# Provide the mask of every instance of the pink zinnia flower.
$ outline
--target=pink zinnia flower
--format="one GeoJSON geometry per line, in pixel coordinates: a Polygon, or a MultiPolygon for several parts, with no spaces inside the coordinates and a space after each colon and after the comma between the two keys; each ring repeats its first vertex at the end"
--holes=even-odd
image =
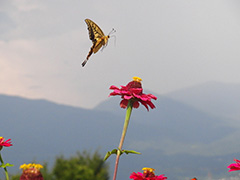
{"type": "Polygon", "coordinates": [[[11,141],[11,139],[9,139],[5,141],[4,142],[5,138],[1,137],[0,138],[0,151],[3,147],[3,146],[7,147],[12,146],[11,141]]]}
{"type": "Polygon", "coordinates": [[[23,169],[22,176],[21,174],[20,180],[44,180],[44,179],[40,171],[41,167],[42,168],[44,167],[40,164],[35,164],[29,163],[31,164],[24,164],[20,166],[20,169],[23,169]]]}
{"type": "Polygon", "coordinates": [[[234,171],[240,170],[240,160],[235,159],[233,160],[237,163],[233,163],[231,164],[226,168],[230,168],[229,172],[234,171]]]}
{"type": "Polygon", "coordinates": [[[154,174],[155,169],[151,168],[143,168],[142,171],[143,169],[143,173],[139,172],[137,173],[133,172],[130,176],[129,178],[135,180],[164,180],[168,178],[163,176],[165,175],[164,174],[157,176],[154,174]]]}
{"type": "Polygon", "coordinates": [[[144,94],[143,91],[141,83],[141,78],[137,77],[133,77],[133,81],[129,82],[126,86],[121,86],[121,88],[119,88],[113,85],[109,88],[113,90],[113,92],[108,96],[112,96],[119,95],[121,96],[123,100],[120,103],[120,107],[122,108],[126,108],[129,100],[133,100],[133,106],[134,108],[138,108],[139,106],[139,102],[146,107],[147,110],[149,110],[148,106],[153,109],[154,108],[155,108],[154,104],[151,101],[151,99],[157,100],[157,97],[151,94],[144,94]]]}

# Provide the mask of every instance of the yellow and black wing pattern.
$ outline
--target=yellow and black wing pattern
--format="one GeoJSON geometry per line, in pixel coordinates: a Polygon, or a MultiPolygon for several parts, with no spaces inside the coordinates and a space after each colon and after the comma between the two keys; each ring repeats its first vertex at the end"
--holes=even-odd
{"type": "Polygon", "coordinates": [[[104,36],[105,36],[103,32],[98,25],[89,19],[86,19],[85,21],[88,27],[90,41],[91,39],[93,43],[96,41],[96,38],[100,38],[104,36]]]}
{"type": "Polygon", "coordinates": [[[105,35],[98,25],[91,20],[89,19],[85,19],[86,25],[87,23],[89,33],[89,37],[93,44],[86,58],[82,64],[83,68],[92,54],[98,52],[98,50],[102,47],[106,46],[106,45],[108,41],[109,36],[105,36],[105,35]]]}

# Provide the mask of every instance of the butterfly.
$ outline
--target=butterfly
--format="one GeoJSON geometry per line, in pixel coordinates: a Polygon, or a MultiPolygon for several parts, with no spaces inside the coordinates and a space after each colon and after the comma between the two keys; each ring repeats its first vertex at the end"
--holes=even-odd
{"type": "MultiPolygon", "coordinates": [[[[82,66],[84,67],[88,60],[92,54],[93,53],[97,53],[102,46],[103,48],[107,46],[108,40],[110,37],[110,35],[108,35],[106,36],[98,25],[91,20],[89,19],[85,19],[86,25],[87,23],[89,33],[89,37],[93,44],[85,60],[83,61],[82,66]]],[[[115,32],[114,28],[109,34],[114,31],[115,32]]]]}

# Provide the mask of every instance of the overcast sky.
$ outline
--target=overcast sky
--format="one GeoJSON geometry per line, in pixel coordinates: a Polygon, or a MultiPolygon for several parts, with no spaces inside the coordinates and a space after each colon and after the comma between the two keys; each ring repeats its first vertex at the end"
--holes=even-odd
{"type": "Polygon", "coordinates": [[[56,102],[87,108],[92,108],[102,101],[108,98],[110,85],[125,85],[134,75],[143,78],[143,87],[159,94],[163,94],[183,88],[211,81],[234,83],[240,83],[240,5],[239,0],[203,0],[199,1],[187,0],[154,0],[150,1],[132,0],[111,1],[53,0],[44,1],[40,0],[0,0],[0,93],[31,98],[42,98],[56,102]],[[87,27],[84,21],[87,17],[97,23],[107,35],[114,27],[117,31],[114,37],[110,38],[108,45],[104,50],[93,55],[83,69],[81,63],[86,57],[92,44],[89,39],[87,27]]]}

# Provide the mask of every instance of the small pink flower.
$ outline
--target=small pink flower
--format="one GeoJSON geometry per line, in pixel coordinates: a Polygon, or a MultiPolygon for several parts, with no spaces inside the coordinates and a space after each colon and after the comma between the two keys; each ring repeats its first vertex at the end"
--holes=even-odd
{"type": "Polygon", "coordinates": [[[133,106],[134,108],[138,108],[139,106],[139,102],[146,107],[147,110],[149,110],[148,106],[153,109],[154,108],[155,108],[154,104],[151,101],[151,99],[157,100],[157,97],[151,94],[144,94],[143,91],[141,83],[141,78],[135,77],[133,77],[133,81],[129,82],[126,86],[121,86],[121,88],[119,88],[113,85],[109,88],[114,91],[108,96],[114,96],[119,95],[121,96],[123,100],[120,103],[120,107],[122,108],[126,108],[129,100],[133,100],[133,106]]]}
{"type": "Polygon", "coordinates": [[[135,180],[164,180],[168,178],[163,176],[165,175],[164,174],[157,176],[154,174],[155,169],[149,168],[143,168],[142,171],[143,169],[143,173],[139,172],[137,173],[133,172],[130,176],[129,178],[135,180]]]}
{"type": "Polygon", "coordinates": [[[1,137],[0,138],[0,151],[3,147],[3,146],[7,147],[12,146],[11,142],[12,144],[11,139],[9,139],[5,141],[4,142],[5,138],[1,137]]]}
{"type": "Polygon", "coordinates": [[[235,159],[233,160],[237,163],[233,163],[231,164],[226,168],[230,168],[229,172],[234,171],[240,170],[240,160],[235,159]]]}

